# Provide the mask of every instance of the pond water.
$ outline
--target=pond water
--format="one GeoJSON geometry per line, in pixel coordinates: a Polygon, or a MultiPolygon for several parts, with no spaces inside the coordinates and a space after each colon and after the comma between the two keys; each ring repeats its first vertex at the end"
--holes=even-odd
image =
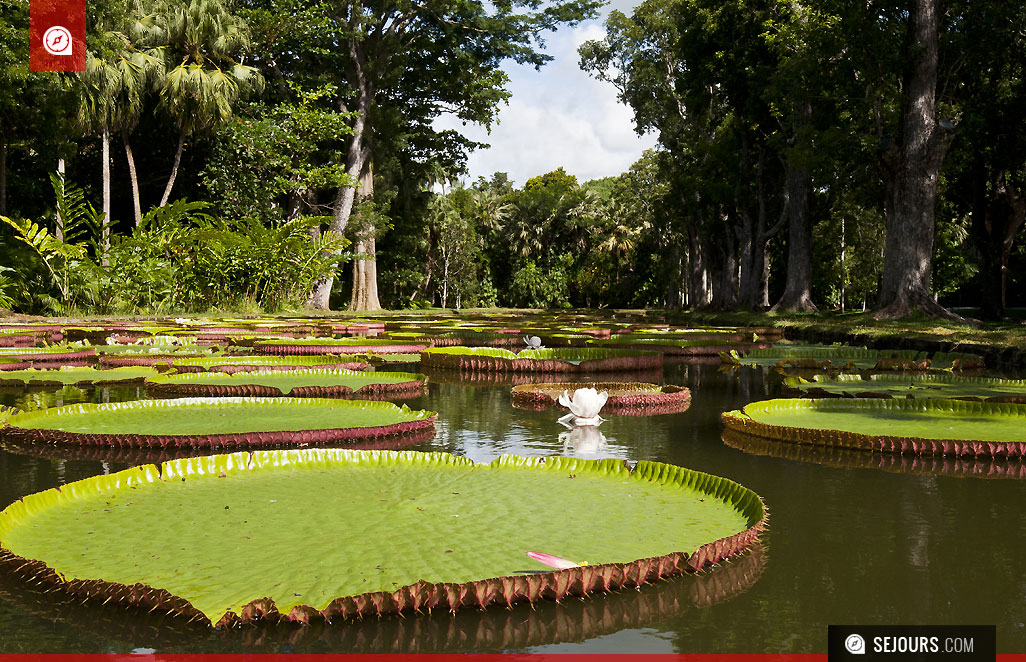
{"type": "MultiPolygon", "coordinates": [[[[1026,507],[1026,482],[1021,464],[918,460],[834,452],[796,453],[794,449],[723,437],[719,413],[778,393],[779,377],[767,370],[747,368],[725,375],[717,365],[680,363],[665,368],[664,381],[692,388],[692,406],[684,413],[647,417],[609,416],[599,429],[603,437],[571,435],[555,420],[563,413],[556,408],[539,412],[512,408],[508,384],[478,385],[435,374],[426,395],[404,403],[439,412],[436,436],[413,449],[451,452],[484,463],[504,453],[540,456],[610,457],[667,462],[731,478],[763,495],[770,511],[770,526],[759,545],[743,556],[705,572],[604,595],[507,609],[467,610],[292,628],[197,629],[175,619],[129,616],[115,608],[60,603],[0,577],[0,653],[267,652],[439,653],[444,652],[688,653],[825,652],[828,624],[997,624],[998,652],[1026,652],[1026,507]]],[[[128,466],[125,462],[97,459],[69,460],[42,459],[0,449],[0,508],[23,495],[128,466]]],[[[0,403],[29,408],[82,400],[128,400],[145,396],[138,388],[72,390],[0,394],[0,403]]],[[[659,520],[613,521],[597,519],[593,525],[611,535],[631,535],[631,530],[660,526],[659,520]]],[[[560,503],[552,503],[551,518],[562,517],[560,503]]]]}

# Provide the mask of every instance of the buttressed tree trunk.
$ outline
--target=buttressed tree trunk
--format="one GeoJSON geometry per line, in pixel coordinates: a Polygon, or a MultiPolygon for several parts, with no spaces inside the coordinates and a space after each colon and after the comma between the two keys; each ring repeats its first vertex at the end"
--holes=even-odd
{"type": "MultiPolygon", "coordinates": [[[[352,295],[349,310],[381,310],[377,290],[375,250],[375,229],[372,222],[364,222],[358,231],[354,242],[353,277],[352,295]]],[[[372,199],[374,194],[373,181],[373,164],[369,161],[365,171],[361,176],[357,194],[361,201],[372,199]]]]}
{"type": "Polygon", "coordinates": [[[881,156],[887,190],[885,216],[886,234],[882,282],[875,318],[902,318],[917,310],[930,315],[952,319],[961,319],[938,304],[932,297],[931,272],[934,247],[935,218],[934,213],[940,169],[954,134],[954,126],[936,117],[936,99],[940,0],[911,0],[910,5],[908,35],[905,54],[907,65],[903,87],[903,99],[897,144],[888,146],[881,156]]]}

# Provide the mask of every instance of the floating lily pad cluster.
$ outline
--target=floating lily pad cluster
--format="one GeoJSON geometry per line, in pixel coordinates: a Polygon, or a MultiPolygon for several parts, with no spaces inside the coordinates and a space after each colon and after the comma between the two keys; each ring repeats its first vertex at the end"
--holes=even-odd
{"type": "Polygon", "coordinates": [[[436,608],[452,609],[536,601],[639,585],[715,563],[750,546],[766,523],[766,511],[759,496],[729,480],[660,463],[640,462],[632,470],[622,462],[505,456],[485,466],[446,454],[309,450],[243,453],[175,461],[88,479],[20,499],[0,513],[0,562],[27,579],[81,597],[185,615],[196,620],[224,625],[255,620],[305,622],[436,608]],[[582,564],[564,570],[522,573],[532,563],[524,549],[545,549],[582,564]],[[635,527],[628,536],[613,536],[593,523],[611,518],[629,523],[660,519],[660,527],[635,527]],[[268,554],[267,550],[293,548],[302,540],[302,555],[268,554]],[[553,499],[561,504],[562,518],[549,516],[553,499]],[[576,506],[582,513],[567,517],[576,506]]]}

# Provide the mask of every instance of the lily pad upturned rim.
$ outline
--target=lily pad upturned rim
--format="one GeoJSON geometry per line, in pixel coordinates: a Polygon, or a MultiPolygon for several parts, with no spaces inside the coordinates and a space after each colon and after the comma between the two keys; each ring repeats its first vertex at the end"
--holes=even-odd
{"type": "Polygon", "coordinates": [[[342,397],[357,395],[375,396],[422,391],[428,379],[425,375],[402,372],[387,372],[371,373],[342,369],[299,369],[284,371],[272,370],[242,371],[230,375],[213,372],[188,372],[157,375],[146,380],[147,390],[154,394],[177,396],[206,396],[271,397],[284,396],[309,398],[342,397]],[[352,377],[371,378],[380,376],[388,380],[364,385],[356,389],[344,384],[296,386],[286,393],[276,386],[246,382],[267,375],[280,376],[286,374],[290,377],[352,377]],[[212,379],[228,379],[238,382],[233,384],[212,384],[203,382],[212,379]]]}
{"type": "Polygon", "coordinates": [[[424,410],[415,410],[380,401],[277,397],[201,397],[164,400],[140,400],[112,403],[81,403],[21,413],[17,417],[36,418],[58,415],[63,412],[102,411],[112,409],[174,408],[199,405],[211,407],[245,404],[262,407],[285,406],[314,406],[394,409],[413,419],[382,425],[357,427],[198,434],[81,433],[49,428],[23,428],[8,419],[0,432],[0,437],[12,439],[16,443],[72,444],[126,447],[181,447],[233,449],[252,449],[268,446],[322,445],[353,440],[394,436],[434,428],[437,413],[424,410]]]}
{"type": "Polygon", "coordinates": [[[768,519],[768,511],[760,495],[732,480],[672,465],[641,460],[633,468],[624,461],[504,455],[490,463],[500,469],[610,473],[622,473],[626,479],[651,481],[688,487],[729,504],[745,519],[746,528],[734,534],[700,545],[696,550],[675,552],[625,563],[605,563],[524,575],[486,578],[461,582],[418,582],[395,589],[337,597],[322,609],[299,603],[282,613],[271,598],[254,599],[237,611],[228,611],[215,621],[184,598],[141,583],[129,585],[101,579],[65,578],[41,560],[22,557],[3,546],[3,539],[23,519],[63,501],[159,481],[230,477],[241,472],[266,470],[309,463],[322,467],[333,463],[353,465],[394,466],[398,464],[474,466],[472,460],[443,453],[422,453],[410,451],[355,451],[335,449],[304,449],[243,452],[169,461],[159,465],[142,465],[109,475],[99,475],[23,497],[0,512],[0,565],[28,581],[82,598],[173,614],[220,627],[255,622],[306,623],[436,608],[486,607],[490,604],[556,599],[570,595],[583,596],[596,591],[638,586],[663,577],[697,571],[742,552],[756,542],[768,519]]]}
{"type": "Polygon", "coordinates": [[[687,409],[691,397],[690,388],[676,385],[661,385],[639,382],[550,382],[515,385],[511,390],[513,406],[531,409],[544,409],[558,404],[558,397],[565,391],[571,395],[579,388],[593,388],[599,391],[606,391],[608,396],[603,410],[623,415],[637,415],[671,413],[683,411],[687,409]]]}
{"type": "Polygon", "coordinates": [[[1026,424],[1026,405],[943,399],[830,399],[784,398],[750,403],[742,409],[721,413],[721,419],[727,428],[750,435],[794,443],[845,447],[873,452],[1007,458],[1012,459],[1026,457],[1026,441],[999,441],[917,437],[881,434],[877,435],[851,431],[777,425],[755,420],[750,414],[778,410],[825,407],[837,409],[914,410],[924,411],[932,409],[984,414],[1021,416],[1026,424]]]}

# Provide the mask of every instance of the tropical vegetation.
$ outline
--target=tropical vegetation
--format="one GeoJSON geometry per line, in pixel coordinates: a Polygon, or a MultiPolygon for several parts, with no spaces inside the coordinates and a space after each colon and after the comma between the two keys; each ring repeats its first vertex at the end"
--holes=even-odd
{"type": "Polygon", "coordinates": [[[956,319],[951,306],[977,306],[974,315],[997,319],[1025,301],[1023,227],[1026,222],[1025,14],[1021,3],[909,0],[876,3],[679,0],[644,0],[629,12],[609,12],[603,37],[580,47],[581,67],[613,86],[633,111],[636,131],[654,133],[658,144],[622,174],[582,183],[561,167],[516,184],[504,172],[468,180],[466,158],[479,144],[434,122],[442,113],[489,127],[509,95],[505,65],[545,65],[544,35],[597,16],[597,0],[506,3],[246,0],[103,0],[89,4],[88,68],[73,74],[28,71],[28,0],[0,1],[0,307],[26,313],[168,313],[177,311],[508,306],[549,308],[646,307],[757,311],[870,310],[882,318],[923,314],[956,319]]]}

